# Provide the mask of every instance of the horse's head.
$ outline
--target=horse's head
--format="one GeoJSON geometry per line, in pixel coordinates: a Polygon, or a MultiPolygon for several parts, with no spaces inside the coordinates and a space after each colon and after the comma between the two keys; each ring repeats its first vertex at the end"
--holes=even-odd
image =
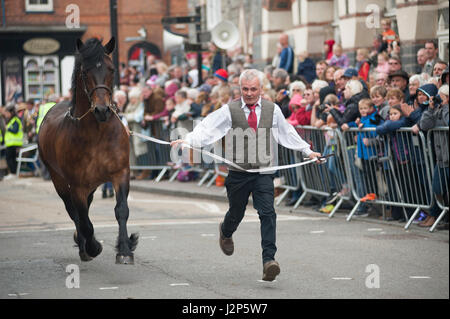
{"type": "Polygon", "coordinates": [[[81,79],[83,89],[89,101],[90,109],[93,113],[97,121],[102,122],[107,121],[111,115],[111,109],[113,101],[112,87],[113,87],[115,69],[111,59],[109,56],[113,51],[115,47],[115,39],[113,36],[104,47],[98,39],[90,39],[83,43],[79,38],[77,42],[77,49],[80,55],[81,61],[81,79]]]}

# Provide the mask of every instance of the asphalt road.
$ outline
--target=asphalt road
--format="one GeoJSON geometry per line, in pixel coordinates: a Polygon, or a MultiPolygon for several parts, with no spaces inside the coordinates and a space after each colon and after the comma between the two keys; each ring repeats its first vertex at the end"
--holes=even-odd
{"type": "Polygon", "coordinates": [[[207,298],[227,299],[244,298],[272,299],[355,298],[370,299],[421,298],[434,299],[449,298],[449,247],[448,232],[429,233],[414,226],[407,232],[397,225],[378,224],[358,218],[346,223],[344,216],[338,215],[331,219],[311,211],[301,211],[293,214],[279,209],[277,223],[277,258],[281,267],[281,273],[275,282],[261,282],[262,271],[259,220],[255,210],[249,206],[246,216],[234,236],[235,252],[233,256],[224,256],[218,245],[218,225],[227,209],[226,203],[222,202],[131,192],[129,200],[130,214],[128,231],[140,233],[140,241],[135,253],[135,265],[116,265],[114,248],[118,230],[113,209],[115,203],[113,199],[102,199],[99,190],[95,195],[90,214],[95,230],[96,238],[103,243],[103,252],[91,262],[80,262],[72,237],[74,227],[51,183],[36,178],[0,181],[0,299],[33,298],[160,298],[188,299],[207,298]]]}

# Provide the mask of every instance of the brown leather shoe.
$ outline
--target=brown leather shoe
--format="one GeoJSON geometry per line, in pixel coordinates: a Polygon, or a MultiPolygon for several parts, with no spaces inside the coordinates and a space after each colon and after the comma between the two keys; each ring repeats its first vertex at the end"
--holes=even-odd
{"type": "Polygon", "coordinates": [[[277,261],[273,260],[272,260],[265,263],[264,262],[263,269],[263,275],[262,280],[265,281],[273,281],[278,274],[279,276],[280,271],[280,267],[277,261]]]}
{"type": "Polygon", "coordinates": [[[233,254],[234,250],[234,243],[232,239],[232,237],[228,238],[225,237],[222,232],[222,227],[223,221],[219,226],[219,233],[220,233],[219,237],[219,241],[220,247],[224,254],[228,256],[230,256],[233,254]]]}
{"type": "Polygon", "coordinates": [[[422,222],[417,225],[420,227],[429,227],[433,226],[433,225],[435,222],[435,218],[431,216],[428,216],[427,219],[426,219],[422,222]]]}
{"type": "Polygon", "coordinates": [[[150,178],[150,171],[146,170],[143,170],[140,175],[136,177],[136,180],[141,180],[148,179],[149,176],[150,178]]]}

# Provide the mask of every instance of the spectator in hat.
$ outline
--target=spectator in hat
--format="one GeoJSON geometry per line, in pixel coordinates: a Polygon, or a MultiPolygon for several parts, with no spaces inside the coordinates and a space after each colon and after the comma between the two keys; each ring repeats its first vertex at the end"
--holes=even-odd
{"type": "Polygon", "coordinates": [[[228,72],[226,70],[222,69],[218,69],[214,74],[214,75],[219,81],[219,86],[223,86],[223,85],[228,83],[228,72]]]}
{"type": "Polygon", "coordinates": [[[362,85],[364,90],[368,92],[368,88],[366,83],[364,80],[360,79],[357,69],[353,68],[349,68],[347,69],[346,69],[343,75],[343,77],[347,79],[347,81],[352,80],[359,80],[362,85]]]}
{"type": "Polygon", "coordinates": [[[391,87],[400,89],[404,94],[405,98],[404,97],[405,102],[409,101],[410,97],[409,89],[408,88],[409,76],[406,72],[402,70],[399,70],[389,75],[389,82],[391,87]]]}

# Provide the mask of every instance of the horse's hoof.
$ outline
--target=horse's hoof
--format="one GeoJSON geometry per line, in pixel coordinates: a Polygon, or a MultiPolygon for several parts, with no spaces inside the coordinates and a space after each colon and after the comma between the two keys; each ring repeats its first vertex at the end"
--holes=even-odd
{"type": "Polygon", "coordinates": [[[78,245],[77,231],[75,230],[73,235],[73,239],[76,245],[77,247],[78,245]]]}
{"type": "Polygon", "coordinates": [[[134,257],[132,256],[130,256],[116,255],[116,264],[127,264],[134,265],[134,257]]]}
{"type": "Polygon", "coordinates": [[[88,261],[92,261],[90,260],[94,259],[85,252],[81,252],[79,253],[81,261],[87,262],[88,261]]]}

